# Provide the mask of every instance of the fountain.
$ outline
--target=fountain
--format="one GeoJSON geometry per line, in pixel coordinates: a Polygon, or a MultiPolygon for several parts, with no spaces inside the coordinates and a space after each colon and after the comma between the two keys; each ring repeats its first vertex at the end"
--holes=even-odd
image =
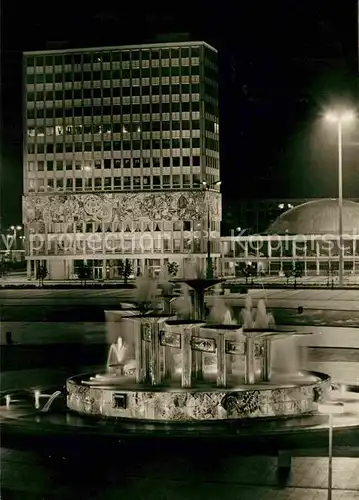
{"type": "Polygon", "coordinates": [[[319,402],[325,398],[330,388],[330,377],[321,373],[299,373],[294,347],[291,343],[297,332],[276,329],[273,316],[266,312],[265,301],[259,301],[255,310],[249,297],[241,314],[241,324],[234,324],[230,311],[220,297],[216,298],[207,323],[204,314],[204,290],[221,281],[185,277],[181,282],[191,287],[194,292],[191,301],[187,290],[175,304],[176,314],[149,312],[153,308],[154,284],[143,283],[139,301],[141,314],[122,317],[119,326],[119,338],[111,345],[107,365],[107,371],[103,374],[76,375],[67,380],[67,405],[73,411],[92,416],[163,422],[216,421],[296,416],[316,412],[319,402]],[[293,366],[282,360],[284,356],[293,366]]]}

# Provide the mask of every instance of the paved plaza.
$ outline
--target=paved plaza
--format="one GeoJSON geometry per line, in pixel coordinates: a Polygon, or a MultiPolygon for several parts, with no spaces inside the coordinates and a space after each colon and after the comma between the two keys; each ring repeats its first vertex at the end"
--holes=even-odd
{"type": "MultiPolygon", "coordinates": [[[[45,457],[31,451],[15,451],[5,448],[1,448],[2,476],[2,499],[76,499],[80,497],[89,500],[109,500],[121,498],[131,499],[176,500],[222,499],[257,500],[327,500],[328,460],[324,457],[293,457],[291,474],[284,483],[277,473],[277,461],[275,457],[255,456],[216,456],[216,450],[213,450],[213,456],[205,459],[198,450],[193,456],[171,454],[158,456],[147,451],[146,455],[128,460],[124,457],[99,457],[94,454],[91,458],[83,457],[82,462],[75,462],[68,455],[55,460],[50,456],[45,457]]],[[[334,457],[333,462],[333,500],[357,500],[359,496],[359,457],[334,457]]]]}
{"type": "MultiPolygon", "coordinates": [[[[60,456],[38,451],[36,445],[29,449],[11,449],[5,443],[1,449],[2,488],[1,499],[48,500],[83,498],[87,500],[138,499],[196,500],[200,499],[279,500],[327,500],[328,467],[327,450],[296,450],[289,477],[278,475],[276,456],[253,456],[250,449],[220,453],[214,448],[212,453],[198,445],[197,449],[179,453],[174,445],[173,450],[161,453],[161,445],[152,450],[148,446],[137,455],[127,448],[106,452],[73,450],[60,456]]],[[[52,290],[0,290],[3,323],[2,328],[2,344],[6,330],[13,328],[16,346],[2,347],[3,353],[8,349],[23,349],[29,363],[26,369],[13,367],[0,375],[2,390],[24,387],[35,387],[43,382],[43,371],[31,365],[26,345],[54,349],[58,346],[81,341],[88,345],[103,342],[106,326],[100,321],[87,321],[83,316],[96,309],[102,313],[106,307],[114,308],[122,301],[131,300],[133,292],[126,290],[52,290]],[[81,311],[82,321],[73,321],[72,313],[81,311]],[[57,316],[54,321],[48,321],[55,312],[57,316]]],[[[318,313],[312,312],[312,317],[321,317],[323,321],[333,321],[333,303],[336,315],[343,321],[355,318],[359,297],[359,291],[352,290],[252,290],[254,302],[266,293],[267,304],[281,315],[296,316],[296,308],[307,301],[318,306],[318,313]],[[290,313],[279,305],[283,302],[295,313],[290,313]]],[[[358,377],[358,353],[359,339],[355,334],[359,329],[340,330],[343,337],[334,347],[325,346],[311,350],[310,358],[311,368],[331,374],[335,381],[353,383],[358,377]]],[[[333,500],[359,500],[359,448],[337,448],[334,431],[333,488],[333,500]]],[[[54,385],[62,383],[75,366],[64,367],[60,365],[50,373],[47,382],[54,385]]],[[[350,402],[350,420],[359,419],[358,401],[350,402]]],[[[327,338],[330,342],[341,334],[334,328],[327,338]]],[[[233,299],[240,304],[244,303],[245,296],[233,295],[233,299]]],[[[81,367],[80,359],[76,371],[87,371],[90,367],[81,367]]],[[[50,365],[55,361],[49,355],[45,362],[50,365]]],[[[336,423],[342,417],[336,416],[336,423]]]]}

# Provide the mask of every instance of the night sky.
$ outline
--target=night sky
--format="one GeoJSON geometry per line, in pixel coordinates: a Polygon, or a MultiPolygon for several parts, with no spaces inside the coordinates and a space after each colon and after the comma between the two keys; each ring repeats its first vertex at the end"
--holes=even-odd
{"type": "MultiPolygon", "coordinates": [[[[303,197],[336,196],[337,184],[337,161],[334,130],[324,127],[320,114],[333,100],[359,106],[357,1],[299,0],[280,0],[272,1],[240,0],[220,9],[220,3],[161,3],[161,7],[149,3],[99,2],[93,6],[79,2],[44,2],[21,3],[15,0],[2,3],[2,116],[1,223],[3,231],[9,224],[21,222],[22,165],[21,51],[47,49],[50,41],[67,41],[70,47],[113,45],[152,42],[156,33],[187,32],[193,40],[205,40],[219,49],[220,69],[220,106],[221,178],[223,183],[224,209],[227,201],[252,197],[303,197]]],[[[344,197],[359,197],[359,123],[357,128],[346,132],[344,158],[344,197]]]]}

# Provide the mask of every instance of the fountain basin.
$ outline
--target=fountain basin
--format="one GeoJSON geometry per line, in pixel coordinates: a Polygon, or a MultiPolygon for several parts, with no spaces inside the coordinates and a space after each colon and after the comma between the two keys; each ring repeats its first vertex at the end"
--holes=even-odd
{"type": "Polygon", "coordinates": [[[76,412],[99,417],[141,420],[178,422],[236,420],[252,418],[275,417],[291,417],[318,412],[318,403],[327,399],[331,386],[331,381],[328,375],[317,372],[304,372],[303,382],[292,384],[281,384],[266,383],[226,388],[208,387],[208,385],[202,388],[154,387],[125,382],[112,385],[95,385],[90,382],[94,374],[79,375],[69,378],[66,383],[68,408],[76,412]],[[309,374],[310,378],[305,379],[309,374]]]}

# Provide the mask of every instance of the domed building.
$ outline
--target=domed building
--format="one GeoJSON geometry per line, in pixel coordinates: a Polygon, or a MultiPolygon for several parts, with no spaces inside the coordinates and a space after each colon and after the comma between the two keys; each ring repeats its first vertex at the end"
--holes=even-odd
{"type": "MultiPolygon", "coordinates": [[[[276,234],[281,235],[288,234],[297,235],[301,234],[308,235],[317,235],[321,234],[336,235],[339,233],[339,204],[337,199],[328,198],[315,200],[305,203],[290,209],[282,214],[271,224],[266,232],[268,234],[276,234]]],[[[343,233],[348,235],[355,233],[359,233],[359,203],[347,200],[343,200],[343,233]]]]}
{"type": "MultiPolygon", "coordinates": [[[[304,276],[326,276],[331,279],[338,274],[339,264],[339,204],[337,199],[326,198],[307,202],[290,209],[279,216],[268,228],[264,234],[226,238],[222,238],[222,269],[224,275],[238,274],[237,270],[245,264],[250,264],[256,268],[258,273],[267,275],[282,276],[298,265],[303,271],[304,276]]],[[[359,203],[343,199],[343,209],[344,275],[359,274],[359,203]]]]}

